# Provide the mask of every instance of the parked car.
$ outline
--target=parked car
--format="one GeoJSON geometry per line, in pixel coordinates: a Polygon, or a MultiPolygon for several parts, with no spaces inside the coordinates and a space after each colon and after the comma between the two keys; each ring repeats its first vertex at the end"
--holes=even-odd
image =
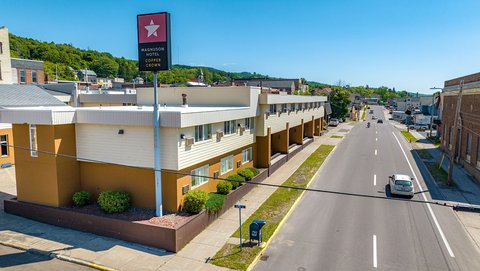
{"type": "Polygon", "coordinates": [[[329,123],[329,126],[338,126],[339,122],[338,119],[334,118],[332,118],[329,123]]]}
{"type": "Polygon", "coordinates": [[[378,119],[377,122],[378,123],[383,123],[383,120],[382,119],[378,119]]]}
{"type": "Polygon", "coordinates": [[[378,118],[376,116],[372,116],[372,120],[376,120],[378,118]]]}
{"type": "Polygon", "coordinates": [[[415,192],[414,193],[413,179],[407,175],[399,174],[395,174],[390,176],[389,175],[389,180],[390,190],[391,194],[404,195],[408,196],[413,197],[415,192]]]}
{"type": "Polygon", "coordinates": [[[373,114],[373,110],[371,110],[370,109],[369,114],[373,114]]]}

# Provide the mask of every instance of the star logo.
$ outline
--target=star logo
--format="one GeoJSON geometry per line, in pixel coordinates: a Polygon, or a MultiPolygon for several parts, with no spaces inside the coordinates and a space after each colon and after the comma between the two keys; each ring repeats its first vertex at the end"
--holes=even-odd
{"type": "Polygon", "coordinates": [[[159,25],[154,24],[153,20],[151,20],[149,25],[144,26],[147,31],[148,31],[147,36],[147,38],[153,35],[156,37],[157,37],[157,29],[161,26],[159,25]]]}

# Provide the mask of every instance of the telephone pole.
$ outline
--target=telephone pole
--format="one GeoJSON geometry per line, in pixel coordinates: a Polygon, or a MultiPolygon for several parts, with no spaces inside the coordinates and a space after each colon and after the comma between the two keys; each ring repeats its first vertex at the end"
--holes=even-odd
{"type": "Polygon", "coordinates": [[[450,155],[448,173],[448,179],[447,183],[450,187],[453,183],[452,177],[453,173],[453,169],[455,156],[457,144],[458,128],[458,121],[460,117],[460,113],[462,94],[464,82],[463,78],[459,84],[460,88],[459,91],[457,98],[457,103],[455,111],[454,125],[453,130],[452,151],[451,149],[450,155]]]}
{"type": "MultiPolygon", "coordinates": [[[[430,127],[430,133],[429,135],[432,139],[433,123],[435,103],[435,94],[437,93],[433,93],[432,96],[431,114],[430,127]]],[[[442,90],[442,88],[440,88],[432,87],[431,90],[442,90]]],[[[437,128],[437,137],[438,135],[438,126],[437,128]]],[[[440,96],[440,93],[437,94],[440,96]]]]}

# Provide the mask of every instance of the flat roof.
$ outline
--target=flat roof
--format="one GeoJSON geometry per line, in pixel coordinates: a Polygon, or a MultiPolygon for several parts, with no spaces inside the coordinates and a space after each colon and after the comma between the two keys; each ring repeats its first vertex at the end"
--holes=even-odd
{"type": "MultiPolygon", "coordinates": [[[[169,112],[190,113],[211,112],[215,112],[235,110],[241,110],[248,109],[251,107],[223,107],[201,106],[191,106],[187,107],[175,106],[170,106],[159,106],[159,112],[169,112]]],[[[147,112],[153,112],[153,106],[105,106],[103,107],[80,107],[75,109],[78,111],[100,111],[123,112],[136,112],[140,111],[147,112]]]]}

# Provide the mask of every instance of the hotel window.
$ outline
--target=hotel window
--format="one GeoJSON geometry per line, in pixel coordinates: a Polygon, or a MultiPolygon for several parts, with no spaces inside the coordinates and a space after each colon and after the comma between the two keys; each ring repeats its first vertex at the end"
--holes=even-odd
{"type": "Polygon", "coordinates": [[[471,133],[467,133],[466,156],[466,161],[469,162],[471,161],[471,156],[472,140],[472,135],[471,133]]]}
{"type": "Polygon", "coordinates": [[[33,83],[37,83],[37,71],[32,71],[32,81],[33,83]]]}
{"type": "Polygon", "coordinates": [[[0,135],[0,156],[2,157],[4,157],[8,156],[8,136],[6,135],[0,135]]]}
{"type": "Polygon", "coordinates": [[[210,139],[211,139],[211,124],[207,124],[203,125],[195,126],[195,142],[204,141],[210,139]]]}
{"type": "Polygon", "coordinates": [[[233,170],[234,164],[234,159],[233,155],[226,157],[221,159],[220,162],[220,174],[222,175],[228,172],[233,170]]]}
{"type": "Polygon", "coordinates": [[[191,187],[194,188],[208,182],[209,170],[209,166],[208,164],[206,165],[201,167],[193,170],[191,172],[191,187]]]}
{"type": "Polygon", "coordinates": [[[302,110],[303,106],[303,104],[301,103],[299,103],[297,108],[298,110],[302,110]]]}
{"type": "Polygon", "coordinates": [[[232,120],[230,121],[225,121],[224,124],[224,133],[225,135],[229,134],[233,134],[236,133],[236,120],[232,120]]]}
{"type": "Polygon", "coordinates": [[[281,112],[285,112],[283,113],[287,112],[287,104],[281,104],[281,112]]]}
{"type": "Polygon", "coordinates": [[[250,130],[253,129],[254,129],[254,119],[253,117],[251,118],[246,118],[245,121],[245,128],[250,130]]]}
{"type": "Polygon", "coordinates": [[[277,106],[275,104],[271,104],[269,110],[270,113],[276,113],[277,111],[277,106]]]}
{"type": "Polygon", "coordinates": [[[36,125],[30,125],[29,129],[30,131],[30,151],[31,157],[38,157],[38,153],[37,138],[37,132],[36,125]]]}
{"type": "Polygon", "coordinates": [[[252,161],[252,148],[250,148],[242,150],[242,163],[246,163],[252,161]]]}
{"type": "Polygon", "coordinates": [[[296,104],[295,103],[291,103],[290,105],[290,109],[291,111],[295,111],[296,104]]]}
{"type": "Polygon", "coordinates": [[[21,71],[20,69],[20,82],[22,83],[26,83],[26,71],[22,69],[21,71]]]}

